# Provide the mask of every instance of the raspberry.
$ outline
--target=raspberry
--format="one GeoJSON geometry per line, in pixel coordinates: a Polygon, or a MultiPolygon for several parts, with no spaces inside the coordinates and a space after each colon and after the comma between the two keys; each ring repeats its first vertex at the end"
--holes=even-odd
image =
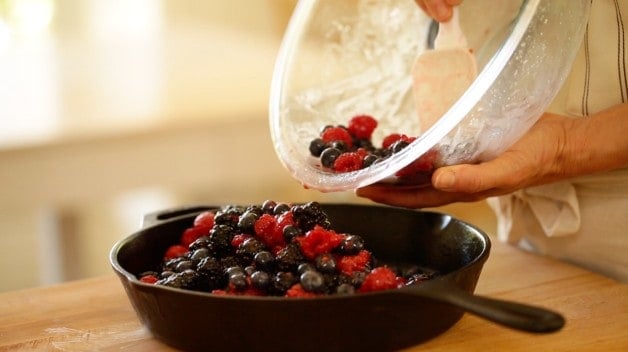
{"type": "Polygon", "coordinates": [[[299,298],[311,297],[315,297],[319,295],[313,292],[309,292],[304,289],[301,285],[297,283],[292,286],[287,290],[285,295],[286,297],[299,298]]]}
{"type": "Polygon", "coordinates": [[[397,288],[403,284],[403,279],[399,278],[390,268],[383,266],[374,269],[367,275],[359,289],[359,292],[368,292],[384,290],[397,288]]]}
{"type": "Polygon", "coordinates": [[[401,134],[394,133],[384,137],[384,138],[382,142],[382,148],[385,149],[389,148],[390,146],[399,140],[403,139],[401,134]]]}
{"type": "Polygon", "coordinates": [[[213,211],[204,211],[196,216],[193,223],[195,227],[200,226],[200,227],[204,227],[210,229],[213,227],[214,223],[215,212],[213,211]]]}
{"type": "Polygon", "coordinates": [[[202,226],[194,226],[184,230],[180,240],[180,244],[186,248],[190,246],[194,241],[203,236],[208,236],[210,228],[202,226]]]}
{"type": "Polygon", "coordinates": [[[357,271],[365,271],[371,259],[371,253],[365,250],[361,250],[358,254],[354,255],[347,255],[341,256],[336,260],[336,264],[339,271],[343,274],[350,276],[357,271]]]}
{"type": "Polygon", "coordinates": [[[254,229],[256,234],[264,244],[270,248],[275,248],[279,246],[283,246],[285,243],[282,228],[279,228],[276,217],[272,215],[268,214],[264,214],[255,222],[254,229]]]}
{"type": "Polygon", "coordinates": [[[250,238],[252,238],[252,236],[247,234],[240,234],[236,235],[232,238],[231,243],[232,247],[236,248],[236,249],[240,247],[241,244],[245,241],[250,238]]]}
{"type": "Polygon", "coordinates": [[[337,157],[334,162],[333,169],[339,172],[348,172],[355,171],[361,169],[363,157],[359,153],[355,152],[351,152],[347,153],[344,153],[337,157]]]}
{"type": "Polygon", "coordinates": [[[321,134],[321,139],[326,143],[331,143],[335,141],[341,141],[345,144],[347,148],[351,148],[353,146],[351,134],[343,127],[331,127],[325,129],[321,134]]]}
{"type": "Polygon", "coordinates": [[[361,139],[370,139],[373,132],[377,126],[377,122],[372,116],[366,115],[358,115],[350,119],[348,126],[348,131],[355,137],[361,139]]]}
{"type": "Polygon", "coordinates": [[[167,260],[176,258],[185,254],[188,252],[188,248],[181,245],[171,245],[166,251],[164,255],[164,260],[167,260]]]}
{"type": "Polygon", "coordinates": [[[304,236],[296,238],[300,246],[302,252],[304,256],[311,260],[315,258],[320,254],[328,253],[341,244],[345,236],[337,233],[332,230],[327,230],[319,225],[315,225],[313,229],[307,232],[304,236]]]}
{"type": "Polygon", "coordinates": [[[427,175],[431,174],[435,167],[435,163],[439,155],[437,150],[430,150],[424,154],[416,160],[403,168],[396,173],[396,176],[401,177],[408,177],[417,176],[422,174],[427,175]]]}
{"type": "Polygon", "coordinates": [[[158,278],[156,276],[152,275],[145,275],[140,278],[140,281],[146,283],[153,284],[158,281],[158,278]]]}

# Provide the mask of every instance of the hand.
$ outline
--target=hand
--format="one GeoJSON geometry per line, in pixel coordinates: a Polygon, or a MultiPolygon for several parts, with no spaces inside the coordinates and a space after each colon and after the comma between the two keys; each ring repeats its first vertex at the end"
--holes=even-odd
{"type": "Polygon", "coordinates": [[[434,19],[439,22],[447,22],[451,18],[452,14],[452,8],[459,5],[463,0],[416,0],[416,2],[421,8],[424,12],[434,19]]]}
{"type": "Polygon", "coordinates": [[[540,185],[583,175],[612,170],[628,166],[628,115],[628,104],[622,104],[586,118],[572,118],[546,113],[539,120],[523,137],[504,153],[493,160],[473,165],[464,164],[438,168],[431,177],[432,185],[424,188],[403,188],[388,184],[376,184],[356,190],[357,196],[368,198],[376,202],[391,205],[412,208],[434,207],[456,202],[468,202],[477,201],[493,196],[503,195],[530,186],[540,185]]]}

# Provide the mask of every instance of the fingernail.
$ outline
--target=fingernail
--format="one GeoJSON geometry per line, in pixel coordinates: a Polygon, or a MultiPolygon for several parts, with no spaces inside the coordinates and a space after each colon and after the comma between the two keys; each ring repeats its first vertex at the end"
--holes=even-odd
{"type": "Polygon", "coordinates": [[[439,174],[435,180],[434,185],[435,188],[440,189],[446,190],[451,188],[454,186],[455,180],[455,173],[452,171],[447,171],[439,174]]]}

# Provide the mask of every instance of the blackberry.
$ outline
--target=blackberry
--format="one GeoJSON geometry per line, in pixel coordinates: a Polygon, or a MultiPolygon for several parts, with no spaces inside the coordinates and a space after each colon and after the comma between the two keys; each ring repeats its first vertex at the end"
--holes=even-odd
{"type": "Polygon", "coordinates": [[[272,280],[272,290],[275,295],[284,295],[287,290],[296,282],[296,278],[294,276],[291,272],[285,272],[281,271],[276,273],[272,280]]]}
{"type": "Polygon", "coordinates": [[[331,225],[330,221],[318,202],[311,202],[301,205],[293,206],[292,211],[294,220],[298,227],[304,232],[306,232],[314,228],[317,224],[326,229],[330,229],[331,225]]]}
{"type": "Polygon", "coordinates": [[[243,211],[242,207],[234,206],[229,206],[221,209],[216,212],[214,219],[215,224],[223,225],[227,225],[233,227],[237,227],[239,218],[243,211]]]}
{"type": "Polygon", "coordinates": [[[213,251],[217,254],[224,254],[228,253],[231,249],[231,241],[235,235],[233,227],[227,225],[221,224],[216,224],[210,231],[210,245],[213,251]]]}
{"type": "Polygon", "coordinates": [[[309,149],[311,155],[315,157],[320,157],[320,156],[322,152],[327,146],[325,142],[320,138],[316,138],[310,142],[309,149]]]}
{"type": "Polygon", "coordinates": [[[195,290],[199,288],[199,275],[196,271],[192,270],[186,270],[179,273],[175,273],[171,275],[164,279],[158,281],[157,283],[162,285],[175,288],[195,290]]]}
{"type": "Polygon", "coordinates": [[[326,168],[333,168],[336,159],[342,154],[341,150],[340,150],[336,148],[331,147],[327,148],[321,153],[320,157],[321,165],[326,168]]]}
{"type": "Polygon", "coordinates": [[[206,257],[199,262],[196,267],[197,272],[211,289],[223,287],[226,283],[222,265],[220,261],[213,257],[206,257]]]}
{"type": "Polygon", "coordinates": [[[305,259],[301,252],[299,248],[296,244],[289,244],[279,251],[276,256],[275,260],[276,266],[278,270],[283,271],[296,272],[298,267],[305,259]]]}
{"type": "Polygon", "coordinates": [[[210,246],[211,241],[209,236],[202,236],[197,239],[189,245],[190,252],[191,251],[195,251],[203,248],[208,249],[210,246]]]}
{"type": "Polygon", "coordinates": [[[265,245],[262,242],[255,238],[248,238],[240,245],[236,251],[236,255],[241,256],[248,260],[252,260],[257,253],[266,249],[265,245]]]}

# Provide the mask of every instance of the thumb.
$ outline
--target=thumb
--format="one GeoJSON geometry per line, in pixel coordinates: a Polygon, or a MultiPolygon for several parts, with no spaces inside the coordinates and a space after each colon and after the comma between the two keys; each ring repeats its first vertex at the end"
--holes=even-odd
{"type": "Polygon", "coordinates": [[[478,164],[463,164],[444,167],[437,169],[432,176],[432,181],[433,187],[439,190],[449,192],[478,193],[493,189],[513,190],[519,187],[522,183],[524,173],[513,167],[512,163],[503,159],[498,158],[491,161],[478,164]]]}

